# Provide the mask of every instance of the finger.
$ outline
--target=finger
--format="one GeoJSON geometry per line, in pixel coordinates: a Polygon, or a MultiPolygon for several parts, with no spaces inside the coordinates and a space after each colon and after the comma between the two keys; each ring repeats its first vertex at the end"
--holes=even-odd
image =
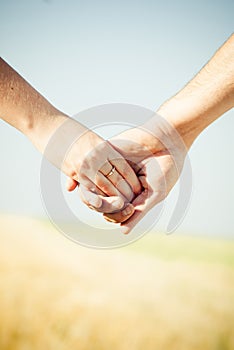
{"type": "Polygon", "coordinates": [[[129,184],[123,179],[122,175],[120,175],[116,168],[111,163],[107,162],[106,162],[104,166],[99,170],[114,186],[129,202],[131,202],[134,196],[134,194],[129,184]]]}
{"type": "Polygon", "coordinates": [[[105,194],[109,196],[119,195],[122,193],[120,191],[116,192],[116,186],[120,181],[120,175],[127,182],[123,185],[124,182],[120,183],[120,186],[125,194],[127,198],[132,199],[134,196],[133,192],[130,197],[129,194],[130,191],[127,185],[128,182],[131,190],[134,189],[134,193],[139,193],[141,187],[136,175],[133,170],[124,158],[116,151],[112,147],[108,142],[103,142],[92,150],[85,158],[80,168],[79,175],[79,182],[82,182],[81,179],[82,176],[86,176],[102,190],[105,194]],[[109,180],[107,175],[111,172],[112,168],[116,163],[117,168],[116,169],[119,174],[116,174],[118,179],[114,180],[115,185],[109,180]],[[100,171],[104,166],[109,168],[100,176],[101,172],[100,171]],[[109,161],[113,159],[113,164],[109,161]],[[119,158],[122,161],[118,161],[119,158]],[[126,177],[129,181],[124,178],[126,177]],[[123,177],[122,172],[124,175],[123,177]]]}
{"type": "Polygon", "coordinates": [[[162,196],[161,195],[157,193],[153,193],[153,194],[149,196],[148,191],[146,190],[140,194],[133,202],[132,204],[134,205],[135,211],[133,215],[125,222],[121,225],[121,229],[122,233],[126,234],[130,233],[130,232],[138,223],[152,208],[162,200],[162,196]]]}
{"type": "Polygon", "coordinates": [[[98,171],[96,175],[95,182],[97,187],[107,196],[116,196],[120,197],[125,201],[128,199],[124,196],[122,194],[109,180],[109,179],[105,177],[102,173],[98,171]]]}
{"type": "Polygon", "coordinates": [[[70,192],[74,190],[78,185],[78,182],[77,181],[73,179],[68,177],[66,183],[66,189],[70,192]]]}
{"type": "Polygon", "coordinates": [[[122,227],[121,231],[125,234],[129,233],[133,228],[150,209],[153,205],[154,199],[155,194],[151,191],[149,192],[149,188],[147,180],[145,176],[139,176],[139,180],[141,181],[142,185],[145,189],[140,195],[136,197],[132,203],[132,205],[134,209],[131,214],[130,214],[123,219],[121,221],[121,216],[125,216],[125,214],[123,210],[121,212],[112,214],[104,214],[105,219],[114,222],[120,222],[124,224],[120,226],[122,227]],[[147,209],[144,208],[146,207],[147,209]]]}
{"type": "MultiPolygon", "coordinates": [[[[129,213],[124,209],[121,211],[117,213],[114,213],[110,214],[106,213],[103,215],[106,220],[109,221],[117,223],[126,223],[129,219],[129,224],[131,223],[130,219],[131,220],[135,219],[136,221],[139,216],[139,220],[136,223],[140,220],[140,214],[141,210],[140,206],[144,203],[147,198],[147,195],[145,190],[144,192],[139,195],[131,204],[131,208],[130,206],[131,211],[131,213],[129,209],[129,213]]],[[[122,232],[124,233],[128,233],[128,231],[125,232],[125,230],[123,227],[122,232]]]]}
{"type": "MultiPolygon", "coordinates": [[[[110,214],[108,213],[104,213],[103,217],[104,215],[105,220],[117,223],[122,223],[126,221],[134,214],[135,210],[133,204],[135,205],[140,204],[143,199],[145,195],[145,194],[142,196],[137,196],[130,206],[125,208],[119,212],[117,213],[110,214]]],[[[148,188],[148,184],[146,179],[145,176],[139,176],[139,179],[142,185],[145,189],[145,193],[148,188]]]]}
{"type": "Polygon", "coordinates": [[[134,206],[130,203],[124,208],[124,209],[120,211],[115,213],[111,213],[105,212],[105,214],[103,214],[103,216],[107,221],[115,223],[122,223],[129,219],[133,214],[135,210],[134,206]]]}
{"type": "Polygon", "coordinates": [[[123,199],[117,196],[107,197],[101,195],[97,195],[97,194],[90,191],[88,189],[81,185],[79,191],[83,202],[91,208],[99,212],[111,213],[117,211],[121,210],[124,206],[125,204],[123,199]]]}
{"type": "MultiPolygon", "coordinates": [[[[95,184],[87,177],[85,176],[80,177],[80,179],[82,182],[83,186],[84,186],[90,190],[91,192],[95,192],[102,195],[104,194],[101,190],[97,188],[95,184]]],[[[69,177],[67,178],[66,187],[68,191],[73,191],[76,187],[80,185],[80,183],[76,180],[72,178],[69,177]]]]}
{"type": "Polygon", "coordinates": [[[95,183],[94,183],[87,177],[82,176],[81,178],[81,182],[79,184],[83,190],[87,189],[89,191],[95,194],[105,196],[105,194],[101,189],[97,187],[95,183]]]}
{"type": "Polygon", "coordinates": [[[93,209],[98,210],[98,209],[102,204],[102,200],[99,195],[96,194],[88,190],[82,185],[80,185],[79,190],[79,194],[81,199],[85,204],[93,209]]]}
{"type": "Polygon", "coordinates": [[[115,167],[118,172],[118,173],[122,175],[123,179],[125,179],[131,187],[131,188],[135,195],[137,195],[142,192],[142,187],[140,182],[137,177],[134,171],[124,158],[119,158],[117,159],[109,159],[110,163],[115,167]]]}

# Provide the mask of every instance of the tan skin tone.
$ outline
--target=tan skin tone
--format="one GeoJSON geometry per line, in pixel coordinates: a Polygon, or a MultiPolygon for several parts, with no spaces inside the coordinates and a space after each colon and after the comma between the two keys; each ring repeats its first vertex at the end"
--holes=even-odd
{"type": "Polygon", "coordinates": [[[61,132],[61,140],[57,143],[56,152],[49,157],[49,160],[58,167],[68,176],[74,180],[78,181],[91,191],[96,190],[106,196],[105,201],[102,201],[101,197],[93,198],[93,205],[101,211],[110,212],[124,208],[141,190],[141,185],[135,173],[126,160],[106,141],[96,134],[58,110],[54,107],[30,85],[12,68],[0,57],[0,118],[13,126],[26,135],[36,148],[43,153],[52,135],[62,126],[68,129],[76,132],[77,140],[73,143],[63,162],[59,161],[61,157],[59,143],[63,143],[69,141],[70,133],[61,132]],[[109,173],[113,166],[116,170],[114,176],[110,179],[104,175],[109,173]]]}
{"type": "MultiPolygon", "coordinates": [[[[138,175],[144,189],[142,193],[132,201],[135,211],[127,216],[122,217],[121,212],[112,214],[104,214],[105,218],[114,222],[121,223],[122,229],[124,233],[129,233],[144,215],[155,205],[165,198],[176,183],[182,169],[185,155],[201,132],[228,110],[234,107],[234,35],[232,35],[193,79],[179,92],[160,107],[157,112],[177,131],[181,138],[184,146],[180,143],[175,142],[170,150],[158,140],[170,138],[173,140],[173,135],[164,135],[158,132],[158,124],[154,117],[146,123],[143,128],[150,131],[148,133],[140,128],[135,128],[119,135],[110,141],[115,146],[116,142],[124,138],[121,148],[117,147],[118,151],[125,157],[126,155],[135,162],[135,152],[132,142],[139,144],[139,148],[136,152],[140,155],[142,145],[142,159],[139,159],[138,165],[141,169],[138,175]],[[160,164],[161,172],[155,172],[155,163],[160,164]],[[162,191],[159,189],[163,187],[162,174],[166,183],[166,187],[162,191]],[[144,156],[143,150],[147,148],[150,154],[144,156]]],[[[74,189],[75,183],[69,180],[68,189],[74,189]]]]}
{"type": "MultiPolygon", "coordinates": [[[[157,119],[153,118],[143,125],[143,129],[135,128],[117,136],[108,142],[55,108],[2,59],[0,59],[0,118],[15,127],[26,135],[37,149],[43,153],[51,137],[65,122],[69,121],[79,137],[70,149],[63,163],[59,164],[55,158],[48,159],[60,168],[69,177],[68,190],[74,190],[78,183],[81,183],[80,190],[83,200],[86,204],[103,213],[106,219],[116,222],[120,222],[124,232],[128,233],[151,208],[166,197],[178,179],[183,166],[184,157],[194,141],[205,128],[234,106],[234,34],[227,41],[216,53],[204,68],[178,93],[159,108],[158,112],[172,127],[171,131],[166,131],[158,124],[157,119]],[[172,130],[177,130],[182,142],[178,142],[172,130]],[[111,171],[114,164],[116,170],[111,177],[105,176],[111,171]],[[130,165],[124,158],[130,159],[130,165]]],[[[64,136],[69,138],[69,133],[64,136]]],[[[58,147],[58,157],[60,151],[58,147]]]]}

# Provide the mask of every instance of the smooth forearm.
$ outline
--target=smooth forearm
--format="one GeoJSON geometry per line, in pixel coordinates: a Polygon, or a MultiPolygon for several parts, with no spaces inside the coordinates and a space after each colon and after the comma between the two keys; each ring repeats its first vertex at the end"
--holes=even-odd
{"type": "MultiPolygon", "coordinates": [[[[51,162],[64,171],[68,175],[74,172],[73,167],[73,159],[65,161],[63,165],[59,160],[62,158],[62,144],[69,144],[71,132],[73,134],[73,138],[77,137],[78,141],[76,144],[76,157],[80,167],[82,156],[101,140],[101,138],[81,124],[69,117],[57,109],[49,102],[12,68],[2,59],[0,59],[0,118],[19,130],[26,136],[41,153],[44,153],[46,147],[50,139],[58,129],[57,137],[61,137],[57,142],[56,150],[53,152],[47,152],[48,158],[51,162]],[[60,128],[61,124],[64,127],[60,128]]],[[[71,140],[72,144],[75,141],[71,140]]],[[[76,168],[77,171],[77,163],[76,168]]]]}
{"type": "Polygon", "coordinates": [[[58,110],[53,106],[12,68],[4,61],[4,60],[0,59],[0,117],[26,135],[31,141],[45,156],[48,160],[60,169],[71,178],[95,189],[95,185],[105,194],[111,196],[118,196],[125,198],[121,202],[123,205],[125,199],[130,200],[133,198],[134,194],[139,192],[141,188],[140,184],[134,172],[126,161],[122,158],[120,154],[111,147],[109,143],[104,141],[101,137],[83,125],[58,110]],[[112,169],[116,169],[111,182],[105,174],[111,173],[112,169]]]}
{"type": "Polygon", "coordinates": [[[0,57],[0,118],[13,126],[26,135],[41,152],[44,148],[52,132],[66,120],[67,116],[55,108],[11,67],[2,59],[0,57]]]}

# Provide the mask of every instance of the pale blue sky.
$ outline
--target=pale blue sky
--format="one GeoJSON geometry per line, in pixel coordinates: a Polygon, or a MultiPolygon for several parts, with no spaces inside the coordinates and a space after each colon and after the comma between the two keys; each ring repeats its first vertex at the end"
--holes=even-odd
{"type": "MultiPolygon", "coordinates": [[[[185,84],[204,64],[233,31],[234,1],[228,1],[127,1],[86,1],[64,0],[32,1],[0,0],[0,43],[1,55],[35,87],[54,104],[68,114],[72,115],[86,108],[105,103],[123,102],[141,105],[151,109],[155,109],[185,84]]],[[[234,147],[234,111],[232,110],[206,130],[199,138],[190,152],[194,176],[194,192],[188,214],[178,231],[188,231],[193,233],[226,236],[234,236],[233,202],[234,194],[233,180],[234,176],[234,168],[232,152],[234,147]]],[[[0,133],[1,161],[0,202],[0,211],[6,212],[41,216],[45,215],[40,196],[39,174],[41,157],[25,137],[11,127],[1,122],[0,133]]],[[[160,227],[168,220],[166,212],[160,227]]],[[[169,197],[172,206],[174,194],[169,197]]]]}

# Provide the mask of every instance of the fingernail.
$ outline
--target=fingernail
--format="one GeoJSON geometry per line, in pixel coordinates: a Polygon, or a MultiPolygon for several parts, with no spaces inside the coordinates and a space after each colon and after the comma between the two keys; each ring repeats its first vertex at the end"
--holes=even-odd
{"type": "Polygon", "coordinates": [[[123,211],[122,212],[123,217],[124,216],[128,216],[129,215],[134,211],[134,207],[130,204],[129,203],[123,211]]]}
{"type": "Polygon", "coordinates": [[[114,223],[119,223],[114,219],[112,219],[106,216],[104,216],[104,219],[109,222],[114,223]]]}
{"type": "Polygon", "coordinates": [[[118,199],[112,203],[113,208],[116,209],[121,210],[124,205],[124,201],[120,198],[118,199]]]}
{"type": "Polygon", "coordinates": [[[129,228],[127,227],[123,227],[122,225],[121,230],[121,232],[125,235],[127,235],[129,232],[129,228]]]}
{"type": "Polygon", "coordinates": [[[102,200],[101,202],[100,198],[91,198],[89,201],[90,206],[94,207],[95,208],[99,208],[102,204],[102,200]]]}

